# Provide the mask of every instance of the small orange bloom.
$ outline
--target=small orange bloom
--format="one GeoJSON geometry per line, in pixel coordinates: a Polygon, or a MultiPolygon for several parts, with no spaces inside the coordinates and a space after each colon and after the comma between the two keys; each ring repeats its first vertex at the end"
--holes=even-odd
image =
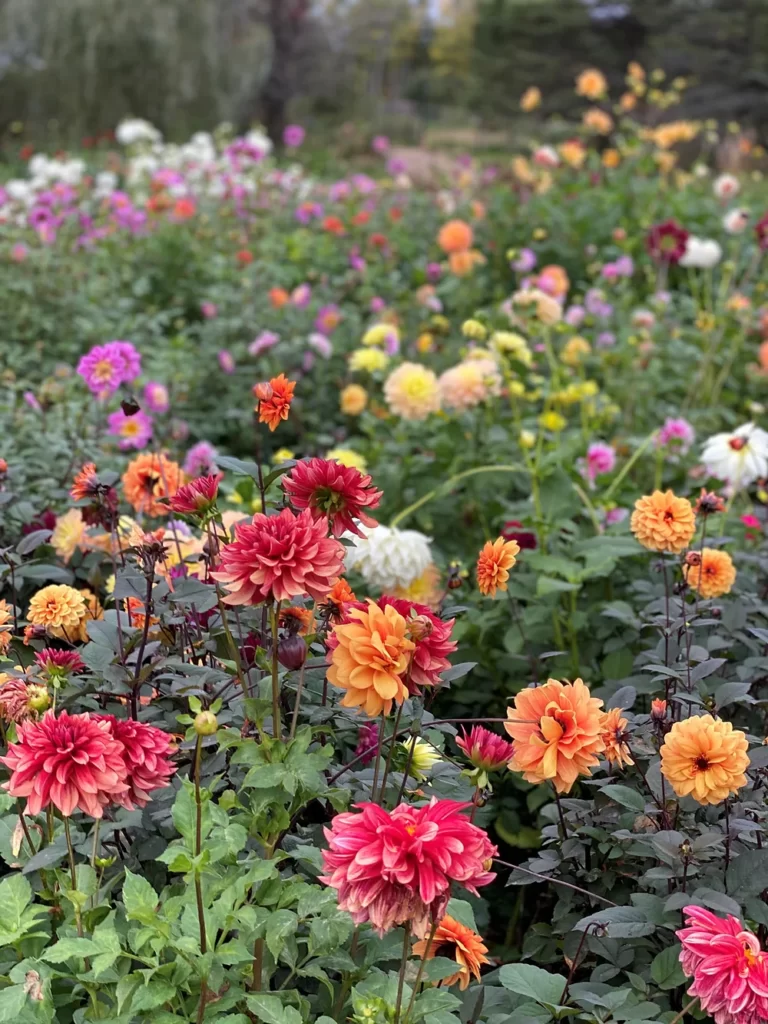
{"type": "Polygon", "coordinates": [[[665,699],[656,698],[651,701],[651,718],[657,721],[662,721],[666,718],[667,708],[667,703],[665,699]]]}
{"type": "Polygon", "coordinates": [[[74,480],[70,495],[74,500],[81,500],[94,495],[97,483],[96,466],[92,463],[88,463],[83,466],[76,476],[74,480]]]}
{"type": "Polygon", "coordinates": [[[611,131],[613,127],[613,119],[608,113],[599,108],[591,108],[583,114],[583,123],[589,130],[601,135],[608,135],[611,131]]]}
{"type": "Polygon", "coordinates": [[[469,250],[473,242],[473,232],[471,227],[464,221],[457,219],[450,221],[443,225],[438,234],[437,239],[438,244],[445,253],[450,254],[469,250]]]}
{"type": "Polygon", "coordinates": [[[475,266],[485,262],[485,259],[481,253],[476,250],[462,250],[450,254],[448,260],[450,271],[459,277],[466,276],[471,273],[475,266]]]}
{"type": "Polygon", "coordinates": [[[558,265],[548,265],[543,267],[538,276],[536,282],[537,286],[548,294],[556,298],[561,298],[567,294],[570,286],[570,281],[567,273],[564,268],[558,265]]]}
{"type": "Polygon", "coordinates": [[[509,719],[504,728],[514,741],[514,754],[508,766],[511,770],[521,772],[526,781],[533,783],[552,781],[558,793],[569,792],[579,775],[590,776],[592,767],[598,764],[597,754],[604,752],[602,700],[591,697],[589,689],[580,678],[565,684],[550,678],[546,684],[521,690],[514,699],[514,707],[506,709],[509,719]]]}
{"type": "Polygon", "coordinates": [[[470,928],[462,924],[447,914],[439,923],[429,947],[427,938],[421,940],[413,946],[413,954],[421,958],[430,959],[440,956],[456,960],[458,967],[456,973],[442,979],[441,984],[448,986],[458,983],[462,992],[467,988],[472,977],[479,981],[481,966],[490,962],[485,955],[488,951],[480,936],[470,928]]]}
{"type": "Polygon", "coordinates": [[[345,232],[344,224],[338,216],[330,215],[324,218],[322,222],[323,229],[332,234],[339,235],[343,235],[345,232]]]}
{"type": "Polygon", "coordinates": [[[272,394],[270,398],[259,402],[257,408],[260,422],[267,424],[271,432],[275,430],[281,421],[287,420],[296,385],[296,381],[289,381],[282,372],[278,377],[271,379],[269,383],[272,389],[272,394]]]}
{"type": "Polygon", "coordinates": [[[269,290],[269,299],[273,308],[280,308],[289,302],[290,296],[286,289],[279,287],[274,287],[269,290]]]}
{"type": "Polygon", "coordinates": [[[664,492],[656,491],[639,499],[635,504],[635,510],[632,514],[630,526],[638,541],[646,548],[661,552],[679,553],[687,547],[695,534],[696,527],[693,509],[688,499],[675,496],[671,489],[664,492]]]}
{"type": "Polygon", "coordinates": [[[691,796],[700,804],[720,804],[731,794],[735,793],[747,783],[745,772],[749,764],[747,736],[742,732],[734,729],[731,723],[716,719],[707,714],[693,717],[674,723],[661,746],[661,771],[678,796],[691,796]]]}
{"type": "Polygon", "coordinates": [[[487,541],[479,555],[476,570],[477,574],[478,588],[483,595],[495,597],[497,590],[506,591],[509,572],[516,562],[516,556],[520,550],[519,544],[514,540],[505,541],[504,537],[499,537],[494,541],[487,541]]]}
{"type": "Polygon", "coordinates": [[[530,86],[523,94],[520,101],[520,107],[523,112],[531,112],[541,104],[542,96],[540,89],[535,86],[530,86]]]}
{"type": "Polygon", "coordinates": [[[408,690],[403,681],[416,645],[408,637],[408,622],[392,605],[381,608],[369,599],[366,609],[352,608],[349,613],[350,621],[333,627],[332,640],[334,644],[328,655],[330,663],[327,674],[328,680],[335,686],[346,691],[341,701],[341,706],[361,709],[372,718],[390,713],[393,702],[399,705],[408,697],[408,690]]]}
{"type": "Polygon", "coordinates": [[[622,768],[626,765],[633,765],[627,740],[628,734],[626,730],[628,722],[626,718],[622,717],[622,712],[620,708],[613,708],[602,715],[601,738],[605,746],[605,756],[609,762],[622,768]]]}
{"type": "Polygon", "coordinates": [[[173,213],[176,218],[181,219],[188,219],[195,215],[196,210],[196,206],[193,200],[182,197],[177,200],[173,208],[173,213]]]}
{"type": "Polygon", "coordinates": [[[280,625],[300,635],[305,636],[313,631],[314,617],[313,609],[298,605],[284,605],[280,611],[280,625]]]}
{"type": "Polygon", "coordinates": [[[580,73],[576,80],[576,90],[577,94],[591,100],[596,100],[602,97],[607,91],[607,82],[602,72],[597,69],[591,68],[580,73]]]}
{"type": "Polygon", "coordinates": [[[603,166],[609,169],[614,169],[620,165],[621,160],[621,156],[618,150],[610,148],[603,152],[602,161],[603,166]]]}
{"type": "Polygon", "coordinates": [[[142,453],[130,462],[122,478],[125,497],[135,510],[151,516],[167,515],[170,507],[162,499],[172,497],[184,483],[186,478],[178,464],[159,453],[142,453]]]}
{"type": "Polygon", "coordinates": [[[706,547],[702,549],[700,562],[696,559],[697,564],[683,564],[683,573],[688,585],[704,599],[716,598],[729,593],[736,578],[736,570],[730,555],[726,551],[706,547]]]}
{"type": "Polygon", "coordinates": [[[334,585],[324,603],[327,614],[331,622],[341,622],[345,614],[345,608],[348,603],[357,601],[357,599],[348,582],[341,576],[334,585]]]}

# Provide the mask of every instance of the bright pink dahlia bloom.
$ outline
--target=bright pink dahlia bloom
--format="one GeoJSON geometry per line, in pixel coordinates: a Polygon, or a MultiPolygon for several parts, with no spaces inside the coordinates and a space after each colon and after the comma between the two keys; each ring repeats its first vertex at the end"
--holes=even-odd
{"type": "Polygon", "coordinates": [[[35,654],[35,660],[46,675],[51,676],[65,677],[69,675],[84,672],[86,667],[77,651],[51,648],[44,648],[43,650],[35,654]]]}
{"type": "Polygon", "coordinates": [[[18,742],[9,745],[7,753],[0,761],[11,769],[12,775],[4,787],[13,797],[27,797],[26,814],[35,815],[52,803],[63,815],[69,816],[78,808],[94,818],[103,817],[103,807],[112,802],[119,802],[129,789],[125,781],[126,767],[123,744],[112,735],[109,723],[88,714],[69,715],[65,710],[57,716],[49,710],[39,722],[25,722],[17,725],[18,742]]]}
{"type": "Polygon", "coordinates": [[[337,537],[348,531],[362,537],[357,521],[368,527],[375,527],[378,523],[365,510],[378,507],[382,494],[373,484],[371,476],[362,474],[358,469],[345,466],[334,460],[314,458],[298,462],[282,482],[283,488],[293,506],[297,509],[309,509],[315,519],[327,519],[332,533],[337,537]]]}
{"type": "Polygon", "coordinates": [[[452,882],[459,882],[477,896],[477,888],[489,884],[496,876],[489,869],[497,850],[482,829],[468,821],[462,812],[470,805],[446,799],[433,801],[427,806],[413,807],[402,804],[390,812],[372,803],[359,804],[360,813],[339,813],[325,833],[330,849],[323,852],[325,874],[320,880],[338,890],[339,906],[350,913],[356,923],[370,922],[381,935],[402,922],[411,921],[416,934],[423,938],[432,923],[444,915],[452,882]]]}
{"type": "Polygon", "coordinates": [[[170,736],[161,729],[141,722],[119,719],[109,715],[95,716],[100,721],[108,722],[112,736],[123,745],[126,770],[124,780],[127,784],[128,790],[115,797],[115,802],[131,810],[136,806],[144,808],[151,798],[150,793],[154,790],[167,787],[171,776],[175,773],[176,769],[170,758],[175,749],[170,736]]]}
{"type": "Polygon", "coordinates": [[[221,569],[211,574],[213,578],[226,585],[230,592],[223,601],[231,605],[256,605],[266,600],[282,601],[308,595],[318,601],[326,597],[342,572],[344,549],[340,542],[326,536],[327,528],[324,520],[315,521],[310,510],[305,508],[298,516],[288,508],[275,515],[256,514],[251,523],[240,523],[236,525],[234,542],[221,548],[221,569]]]}
{"type": "Polygon", "coordinates": [[[200,515],[210,511],[216,503],[219,483],[223,477],[222,473],[198,477],[183,485],[169,500],[169,505],[172,511],[183,514],[200,515]]]}
{"type": "Polygon", "coordinates": [[[757,1024],[768,1019],[768,954],[762,951],[757,937],[745,928],[742,922],[730,915],[723,919],[701,907],[689,904],[684,910],[687,926],[676,933],[682,944],[680,959],[683,970],[693,981],[688,993],[699,998],[702,1008],[720,1024],[757,1024]]]}
{"type": "Polygon", "coordinates": [[[486,772],[499,770],[505,767],[512,758],[514,751],[513,744],[482,726],[473,726],[468,734],[465,729],[456,738],[456,743],[473,766],[486,772]]]}
{"type": "Polygon", "coordinates": [[[384,595],[377,603],[383,608],[390,604],[408,621],[417,616],[427,620],[431,626],[431,631],[425,631],[423,636],[414,636],[415,646],[408,675],[405,682],[415,688],[426,686],[437,686],[441,683],[440,674],[450,667],[449,655],[456,651],[458,644],[450,638],[455,619],[443,620],[438,617],[425,605],[407,600],[384,595]]]}

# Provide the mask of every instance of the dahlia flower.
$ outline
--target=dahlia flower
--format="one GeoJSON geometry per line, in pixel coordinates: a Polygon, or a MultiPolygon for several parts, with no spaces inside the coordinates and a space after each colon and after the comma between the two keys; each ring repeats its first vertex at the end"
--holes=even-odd
{"type": "Polygon", "coordinates": [[[511,770],[521,772],[526,781],[533,783],[552,781],[558,793],[568,793],[579,775],[590,776],[592,767],[598,764],[597,754],[604,752],[605,744],[601,734],[603,726],[602,700],[591,697],[589,690],[580,678],[565,684],[550,678],[546,684],[521,690],[514,698],[514,706],[507,710],[508,721],[504,728],[514,741],[514,754],[508,765],[511,770]]]}
{"type": "Polygon", "coordinates": [[[653,226],[647,235],[646,246],[651,256],[658,261],[674,264],[679,263],[685,253],[689,234],[684,228],[675,221],[671,219],[653,226]]]}
{"type": "Polygon", "coordinates": [[[318,458],[298,462],[283,479],[282,485],[294,509],[308,509],[315,520],[327,520],[333,536],[339,537],[347,531],[361,537],[360,529],[355,520],[370,528],[376,527],[377,523],[366,510],[378,507],[383,492],[375,489],[370,476],[361,474],[357,469],[345,467],[336,461],[318,458]]]}
{"type": "Polygon", "coordinates": [[[426,605],[392,596],[384,596],[378,602],[379,608],[394,607],[410,626],[410,637],[415,641],[415,648],[411,660],[408,680],[414,687],[439,686],[441,673],[450,667],[448,656],[456,651],[458,643],[451,640],[451,633],[456,619],[445,620],[438,618],[426,605]],[[426,628],[420,631],[414,629],[412,623],[417,618],[426,628]]]}
{"type": "Polygon", "coordinates": [[[102,818],[103,807],[122,798],[130,789],[123,780],[126,774],[123,744],[112,736],[109,724],[89,714],[70,715],[64,710],[58,716],[49,710],[39,722],[20,723],[17,727],[18,742],[10,744],[6,755],[0,759],[12,772],[10,780],[2,786],[12,797],[27,797],[25,813],[34,816],[51,804],[65,816],[70,816],[77,808],[94,818],[102,818]]]}
{"type": "Polygon", "coordinates": [[[684,974],[694,979],[687,994],[699,999],[702,1009],[719,1024],[755,1024],[768,1018],[768,956],[761,950],[758,938],[738,919],[730,915],[724,919],[699,906],[689,905],[684,910],[686,927],[675,932],[682,945],[680,960],[684,974]]]}
{"type": "Polygon", "coordinates": [[[615,449],[609,444],[602,442],[593,442],[588,446],[586,458],[580,466],[581,471],[592,486],[598,476],[612,472],[615,467],[616,461],[615,449]]]}
{"type": "Polygon", "coordinates": [[[397,586],[392,589],[392,596],[416,603],[425,606],[432,611],[438,610],[444,595],[444,590],[441,584],[441,572],[432,562],[421,575],[417,577],[407,586],[397,586]]]}
{"type": "Polygon", "coordinates": [[[130,810],[147,805],[154,790],[167,787],[177,768],[169,758],[175,751],[171,737],[161,729],[147,724],[129,719],[119,719],[111,715],[93,715],[94,720],[107,723],[110,733],[124,748],[125,771],[121,777],[127,785],[127,789],[114,797],[115,802],[130,810]]]}
{"type": "Polygon", "coordinates": [[[727,173],[723,173],[717,177],[713,183],[713,191],[717,198],[721,200],[726,200],[734,198],[740,190],[740,184],[738,180],[734,175],[727,173]]]}
{"type": "Polygon", "coordinates": [[[500,393],[502,380],[497,366],[493,359],[468,359],[443,372],[439,379],[440,396],[443,405],[450,409],[461,412],[474,407],[492,396],[496,396],[500,393]]]}
{"type": "Polygon", "coordinates": [[[349,912],[357,924],[369,921],[380,935],[409,920],[416,935],[424,936],[433,921],[443,916],[453,882],[463,884],[473,895],[496,877],[489,869],[497,850],[483,830],[468,821],[463,812],[468,805],[445,799],[433,799],[429,806],[415,807],[401,804],[390,812],[372,803],[361,803],[359,812],[339,813],[325,833],[330,848],[323,853],[325,875],[319,879],[337,890],[340,908],[349,912]]]}
{"type": "Polygon", "coordinates": [[[271,397],[265,400],[260,400],[257,407],[259,422],[268,424],[270,432],[274,432],[281,421],[287,421],[296,383],[295,381],[289,381],[282,372],[280,375],[270,380],[271,397]]]}
{"type": "Polygon", "coordinates": [[[450,986],[458,983],[461,991],[466,990],[472,977],[479,981],[481,967],[490,962],[485,955],[488,951],[480,936],[471,929],[447,914],[440,922],[430,944],[428,939],[423,939],[413,945],[413,955],[430,960],[437,956],[455,959],[458,967],[456,973],[441,979],[441,985],[450,986]]]}
{"type": "Polygon", "coordinates": [[[375,348],[358,348],[350,353],[348,360],[349,369],[353,372],[359,372],[376,373],[386,368],[390,361],[390,358],[385,351],[375,348]]]}
{"type": "Polygon", "coordinates": [[[52,584],[39,590],[30,600],[27,617],[30,624],[43,627],[51,635],[72,641],[78,634],[81,621],[87,614],[85,599],[81,593],[68,585],[52,584]]]}
{"type": "Polygon", "coordinates": [[[736,490],[746,487],[756,480],[768,476],[768,433],[752,423],[746,423],[730,433],[720,433],[712,436],[705,442],[702,454],[702,461],[709,475],[728,482],[730,489],[736,490]]]}
{"type": "Polygon", "coordinates": [[[87,463],[81,469],[75,477],[72,487],[70,491],[70,496],[75,500],[83,500],[86,498],[93,498],[98,492],[99,486],[99,482],[95,464],[91,463],[87,463]]]}
{"type": "Polygon", "coordinates": [[[77,651],[51,648],[46,648],[35,654],[35,660],[46,676],[51,677],[65,678],[72,674],[84,672],[86,667],[77,651]]]}
{"type": "Polygon", "coordinates": [[[691,796],[700,804],[719,804],[748,783],[744,773],[749,764],[747,752],[748,742],[744,733],[734,729],[732,724],[705,714],[675,722],[666,736],[660,750],[661,760],[661,771],[678,796],[691,796]]]}
{"type": "Polygon", "coordinates": [[[692,425],[682,417],[667,417],[656,436],[656,446],[674,449],[675,453],[681,455],[687,454],[695,438],[695,431],[692,425]]]}
{"type": "Polygon", "coordinates": [[[717,598],[730,592],[736,577],[736,570],[730,555],[724,550],[706,547],[700,552],[695,552],[690,564],[686,561],[683,566],[683,574],[688,585],[704,599],[717,598]]]}
{"type": "Polygon", "coordinates": [[[140,354],[130,342],[113,341],[103,345],[94,347],[80,359],[76,371],[85,381],[90,391],[101,399],[114,393],[122,383],[134,380],[141,372],[140,354]]]}
{"type": "Polygon", "coordinates": [[[468,734],[463,728],[460,735],[456,735],[455,742],[473,766],[485,773],[500,770],[508,764],[514,753],[514,745],[482,726],[474,725],[468,734]]]}
{"type": "Polygon", "coordinates": [[[183,465],[183,471],[188,475],[194,477],[215,475],[218,470],[215,462],[217,455],[216,449],[210,442],[200,441],[194,445],[187,451],[183,465]]]}
{"type": "Polygon", "coordinates": [[[75,553],[84,543],[86,539],[86,526],[83,519],[82,509],[78,508],[71,508],[64,515],[57,517],[56,524],[50,539],[50,543],[59,557],[65,562],[69,562],[75,553]]]}
{"type": "Polygon", "coordinates": [[[577,94],[593,101],[601,98],[607,91],[608,87],[606,79],[602,72],[598,69],[590,68],[581,72],[576,79],[576,92],[577,94]]]}
{"type": "Polygon", "coordinates": [[[209,512],[214,508],[218,493],[218,485],[222,478],[221,473],[216,475],[202,476],[192,480],[183,486],[170,498],[169,506],[172,511],[181,514],[200,516],[209,512]]]}
{"type": "Polygon", "coordinates": [[[167,387],[161,383],[154,381],[149,381],[144,387],[143,392],[143,396],[148,408],[154,413],[162,414],[168,411],[170,407],[170,400],[167,387]]]}
{"type": "Polygon", "coordinates": [[[167,512],[167,504],[162,500],[173,496],[184,482],[184,474],[178,464],[160,453],[142,453],[132,460],[122,477],[125,498],[136,511],[152,516],[159,516],[167,512]]]}
{"type": "Polygon", "coordinates": [[[471,248],[474,237],[472,229],[466,222],[457,219],[446,222],[440,230],[437,237],[437,243],[444,253],[449,254],[466,251],[471,248]]]}
{"type": "Polygon", "coordinates": [[[374,759],[378,746],[380,731],[380,723],[377,721],[371,721],[361,726],[358,733],[358,741],[353,754],[354,759],[363,766],[368,765],[374,759]]]}
{"type": "Polygon", "coordinates": [[[656,491],[637,500],[631,518],[630,527],[640,544],[649,549],[661,552],[679,553],[688,547],[696,531],[695,519],[692,507],[688,499],[675,496],[671,489],[664,492],[656,491]]]}
{"type": "Polygon", "coordinates": [[[235,528],[235,541],[221,548],[221,568],[212,574],[213,578],[224,584],[230,591],[223,601],[230,605],[259,604],[264,601],[281,601],[307,595],[318,601],[326,597],[343,570],[344,549],[340,542],[326,536],[326,523],[322,520],[314,521],[311,510],[305,509],[297,515],[289,509],[284,509],[278,514],[268,516],[262,513],[255,514],[251,522],[239,522],[235,528]]]}
{"type": "Polygon", "coordinates": [[[685,245],[685,251],[679,261],[680,266],[701,269],[710,269],[720,262],[722,255],[722,248],[715,240],[707,239],[702,239],[696,236],[690,235],[687,239],[685,245]]]}
{"type": "Polygon", "coordinates": [[[409,421],[422,421],[432,413],[439,411],[441,402],[438,380],[433,371],[422,365],[410,362],[404,362],[391,373],[384,384],[384,397],[391,412],[409,421]]]}
{"type": "Polygon", "coordinates": [[[5,673],[1,673],[0,678],[0,718],[7,722],[19,723],[30,717],[33,713],[30,703],[30,687],[24,679],[19,677],[10,677],[5,673]]]}
{"type": "Polygon", "coordinates": [[[355,384],[349,384],[340,392],[340,410],[343,414],[355,416],[359,415],[365,410],[368,400],[368,393],[361,385],[355,384]]]}
{"type": "Polygon", "coordinates": [[[109,431],[113,435],[120,437],[119,446],[122,450],[144,448],[151,438],[153,430],[152,419],[141,410],[127,416],[121,408],[108,416],[109,431]]]}
{"type": "Polygon", "coordinates": [[[509,571],[516,563],[516,556],[521,549],[515,540],[506,540],[502,537],[498,537],[495,541],[487,541],[479,554],[476,568],[478,587],[482,595],[495,597],[497,590],[506,591],[509,577],[509,571]]]}
{"type": "Polygon", "coordinates": [[[430,539],[420,532],[379,525],[372,529],[362,528],[363,537],[352,537],[352,546],[345,548],[345,560],[348,569],[360,572],[368,585],[381,591],[390,591],[399,586],[408,586],[425,571],[432,562],[430,539]]]}
{"type": "Polygon", "coordinates": [[[620,768],[633,764],[628,743],[627,719],[623,717],[621,708],[612,708],[603,714],[600,735],[605,747],[605,755],[610,764],[615,764],[620,768]]]}
{"type": "Polygon", "coordinates": [[[403,678],[407,672],[415,645],[409,638],[407,621],[393,606],[381,608],[369,599],[365,608],[349,608],[345,621],[332,627],[327,658],[329,662],[327,678],[335,687],[346,691],[340,703],[345,707],[360,708],[372,718],[390,713],[393,703],[402,704],[409,692],[403,678]]]}
{"type": "Polygon", "coordinates": [[[520,109],[527,113],[532,111],[540,105],[542,98],[541,90],[535,86],[529,86],[523,94],[520,100],[520,109]]]}

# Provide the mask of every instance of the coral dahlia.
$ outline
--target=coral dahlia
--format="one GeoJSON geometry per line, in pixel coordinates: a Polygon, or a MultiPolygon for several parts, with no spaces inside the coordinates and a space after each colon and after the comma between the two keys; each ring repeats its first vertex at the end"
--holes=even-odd
{"type": "Polygon", "coordinates": [[[509,569],[516,564],[516,556],[521,549],[515,540],[506,540],[502,537],[498,537],[494,542],[487,541],[479,555],[476,568],[478,588],[483,595],[495,597],[497,590],[507,591],[507,583],[509,576],[509,569]]]}
{"type": "Polygon", "coordinates": [[[363,536],[355,520],[370,528],[377,526],[377,521],[368,514],[367,510],[378,506],[383,493],[375,488],[370,475],[364,475],[357,469],[344,466],[337,461],[320,458],[314,458],[298,462],[283,479],[282,485],[294,509],[309,509],[315,520],[327,519],[333,536],[338,537],[347,532],[363,536]]]}
{"type": "Polygon", "coordinates": [[[123,777],[128,789],[115,797],[115,801],[131,811],[135,806],[144,807],[148,803],[154,790],[167,787],[177,768],[169,758],[175,751],[171,737],[161,729],[138,721],[119,719],[111,715],[93,716],[96,720],[106,722],[113,737],[123,745],[125,763],[127,771],[123,777]]]}
{"type": "Polygon", "coordinates": [[[417,936],[424,936],[432,922],[442,917],[449,897],[451,882],[457,882],[477,896],[477,889],[491,882],[496,875],[489,870],[497,850],[482,829],[468,821],[463,812],[469,805],[446,799],[433,799],[429,805],[414,808],[403,803],[390,812],[372,803],[359,804],[360,811],[338,814],[325,834],[330,848],[323,853],[325,875],[320,880],[337,889],[339,906],[350,913],[356,923],[370,922],[380,935],[409,919],[417,936]]]}
{"type": "Polygon", "coordinates": [[[610,763],[615,764],[620,768],[635,764],[631,757],[628,742],[627,719],[622,716],[622,709],[613,707],[602,716],[601,737],[605,746],[605,756],[610,763]]]}
{"type": "Polygon", "coordinates": [[[682,568],[687,584],[704,599],[716,598],[729,593],[736,578],[736,570],[730,555],[723,550],[704,547],[696,559],[694,564],[685,563],[682,568]]]}
{"type": "Polygon", "coordinates": [[[706,714],[675,722],[661,745],[661,771],[678,796],[691,796],[700,804],[718,804],[747,784],[745,772],[749,764],[747,737],[730,723],[706,714]]]}
{"type": "Polygon", "coordinates": [[[176,513],[199,516],[209,512],[214,508],[218,493],[218,485],[224,475],[217,474],[198,477],[181,486],[178,490],[170,499],[169,503],[170,509],[176,513]]]}
{"type": "Polygon", "coordinates": [[[448,656],[456,651],[458,643],[451,640],[451,633],[456,619],[443,620],[432,613],[428,606],[405,599],[385,595],[378,602],[379,607],[384,608],[390,606],[396,609],[409,623],[409,635],[415,644],[407,679],[412,688],[441,685],[440,674],[450,667],[448,656]],[[425,628],[418,631],[413,627],[413,622],[416,618],[425,628]]]}
{"type": "Polygon", "coordinates": [[[445,915],[440,922],[430,944],[428,939],[422,939],[413,946],[413,954],[427,960],[439,956],[455,959],[458,967],[456,973],[441,979],[441,985],[451,986],[457,983],[462,991],[467,988],[472,977],[479,981],[481,966],[490,962],[486,956],[488,949],[478,934],[449,915],[445,915]]]}
{"type": "Polygon", "coordinates": [[[184,474],[178,464],[160,453],[141,453],[129,464],[122,478],[125,497],[137,512],[142,512],[150,516],[159,516],[167,513],[167,504],[162,500],[175,495],[184,482],[184,474]]]}
{"type": "Polygon", "coordinates": [[[287,420],[296,385],[296,381],[289,381],[282,372],[278,377],[271,379],[269,383],[271,390],[271,394],[269,398],[259,400],[257,408],[259,421],[268,425],[270,432],[274,432],[281,421],[287,420]]]}

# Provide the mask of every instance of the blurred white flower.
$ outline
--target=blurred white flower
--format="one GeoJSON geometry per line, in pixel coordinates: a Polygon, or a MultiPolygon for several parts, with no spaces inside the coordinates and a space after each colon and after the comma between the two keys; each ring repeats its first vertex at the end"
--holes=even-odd
{"type": "Polygon", "coordinates": [[[128,146],[141,142],[151,143],[160,141],[162,137],[158,129],[145,120],[138,118],[128,118],[119,123],[115,133],[116,139],[121,145],[128,146]]]}
{"type": "Polygon", "coordinates": [[[426,570],[433,560],[430,548],[430,539],[420,532],[379,525],[373,528],[361,527],[364,537],[349,536],[354,545],[346,550],[345,561],[347,569],[357,570],[369,585],[384,592],[390,592],[397,587],[407,587],[426,570]]]}
{"type": "Polygon", "coordinates": [[[731,234],[737,234],[742,232],[748,224],[750,215],[748,210],[741,208],[737,208],[729,211],[723,218],[723,225],[726,231],[731,234]]]}
{"type": "Polygon", "coordinates": [[[717,177],[713,184],[713,190],[718,199],[724,200],[732,198],[740,192],[740,184],[737,178],[733,174],[725,173],[717,177]]]}
{"type": "Polygon", "coordinates": [[[750,422],[729,433],[720,433],[711,437],[705,442],[702,454],[702,461],[709,475],[727,482],[731,492],[747,486],[758,479],[768,476],[768,433],[750,422]]]}
{"type": "Polygon", "coordinates": [[[693,268],[706,269],[714,267],[720,260],[722,256],[722,248],[716,241],[709,239],[703,239],[690,235],[686,243],[686,250],[679,262],[681,266],[693,268]]]}

